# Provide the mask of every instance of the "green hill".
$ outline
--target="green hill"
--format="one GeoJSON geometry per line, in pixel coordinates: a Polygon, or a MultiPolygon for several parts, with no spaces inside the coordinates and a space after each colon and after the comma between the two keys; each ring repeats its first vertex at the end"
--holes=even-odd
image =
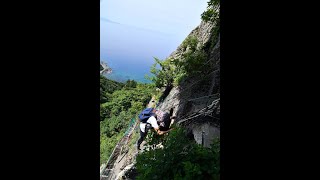
{"type": "Polygon", "coordinates": [[[114,81],[108,79],[103,76],[100,76],[100,163],[105,163],[108,159],[112,151],[116,144],[124,134],[129,124],[130,120],[136,116],[138,112],[139,112],[144,108],[151,98],[151,95],[154,88],[152,85],[142,84],[136,82],[132,80],[129,80],[125,83],[121,83],[114,81]]]}

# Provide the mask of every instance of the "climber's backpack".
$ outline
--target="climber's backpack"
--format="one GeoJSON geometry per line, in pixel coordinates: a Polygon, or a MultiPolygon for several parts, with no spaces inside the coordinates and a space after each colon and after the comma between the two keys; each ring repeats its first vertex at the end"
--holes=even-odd
{"type": "Polygon", "coordinates": [[[158,118],[157,122],[158,122],[160,130],[162,131],[166,131],[169,130],[170,125],[171,123],[170,114],[166,112],[163,112],[162,117],[160,118],[158,118]]]}
{"type": "Polygon", "coordinates": [[[147,121],[150,117],[156,115],[152,112],[153,110],[153,108],[147,108],[143,110],[138,116],[141,122],[146,123],[147,121]]]}

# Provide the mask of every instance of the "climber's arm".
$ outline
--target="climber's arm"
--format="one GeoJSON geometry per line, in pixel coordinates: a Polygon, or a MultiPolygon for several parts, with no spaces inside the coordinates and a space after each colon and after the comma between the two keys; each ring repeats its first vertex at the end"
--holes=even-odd
{"type": "Polygon", "coordinates": [[[153,116],[149,118],[148,121],[157,133],[158,135],[162,135],[168,132],[169,130],[170,132],[170,129],[166,131],[162,131],[158,128],[160,128],[158,124],[157,123],[157,119],[156,121],[155,116],[154,118],[153,116]]]}
{"type": "Polygon", "coordinates": [[[172,130],[172,128],[166,131],[162,131],[158,128],[154,128],[158,135],[162,135],[172,130]]]}

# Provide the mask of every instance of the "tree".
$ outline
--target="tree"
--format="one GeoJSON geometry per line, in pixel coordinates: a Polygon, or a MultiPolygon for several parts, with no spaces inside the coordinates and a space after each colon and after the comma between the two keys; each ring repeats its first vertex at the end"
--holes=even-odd
{"type": "Polygon", "coordinates": [[[126,81],[125,86],[125,87],[134,88],[137,86],[137,82],[133,80],[130,80],[130,79],[126,81]]]}
{"type": "Polygon", "coordinates": [[[149,79],[154,82],[156,87],[160,88],[173,85],[174,79],[174,75],[175,69],[174,65],[171,61],[173,60],[171,59],[161,60],[155,57],[154,58],[155,62],[152,66],[150,70],[151,73],[155,75],[149,79]],[[157,68],[157,65],[161,66],[160,67],[160,69],[157,68]]]}
{"type": "Polygon", "coordinates": [[[220,0],[210,0],[208,3],[207,9],[206,11],[202,13],[201,18],[206,22],[219,22],[220,20],[220,0]]]}

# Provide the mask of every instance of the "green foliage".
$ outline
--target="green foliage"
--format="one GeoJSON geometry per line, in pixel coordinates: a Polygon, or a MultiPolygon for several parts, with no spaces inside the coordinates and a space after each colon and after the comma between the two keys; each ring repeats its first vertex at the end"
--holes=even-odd
{"type": "Polygon", "coordinates": [[[175,71],[174,63],[173,65],[171,59],[167,59],[163,61],[158,59],[159,58],[154,58],[155,62],[149,71],[156,76],[149,78],[149,79],[154,82],[155,86],[160,88],[162,87],[169,86],[173,83],[175,71]],[[158,64],[159,66],[160,64],[161,69],[156,68],[158,64]]]}
{"type": "Polygon", "coordinates": [[[149,80],[153,81],[156,86],[160,88],[162,87],[174,85],[179,85],[184,80],[188,77],[201,74],[202,69],[206,67],[202,66],[207,58],[207,56],[202,47],[198,47],[198,42],[197,38],[193,36],[190,36],[184,40],[182,44],[182,48],[183,52],[179,59],[175,59],[169,58],[163,61],[155,58],[155,64],[151,67],[150,72],[155,75],[149,80]],[[160,69],[156,68],[160,64],[160,69]]]}
{"type": "Polygon", "coordinates": [[[119,133],[114,136],[110,137],[108,137],[104,135],[100,134],[100,164],[105,163],[107,163],[106,162],[111,154],[112,151],[116,144],[121,138],[123,134],[119,133]]]}
{"type": "Polygon", "coordinates": [[[202,66],[204,63],[207,57],[205,52],[201,49],[203,48],[199,49],[197,48],[198,42],[197,38],[193,36],[191,36],[187,38],[186,39],[183,43],[183,47],[187,47],[188,49],[182,54],[182,58],[178,61],[175,61],[175,65],[176,65],[180,72],[180,74],[184,74],[182,75],[187,76],[198,74],[201,72],[202,68],[206,68],[202,66]]]}
{"type": "Polygon", "coordinates": [[[162,142],[164,149],[160,148],[148,151],[145,151],[137,156],[137,162],[138,180],[151,179],[200,179],[207,179],[220,180],[220,139],[215,139],[210,149],[201,146],[190,140],[186,137],[184,129],[178,128],[172,131],[168,135],[161,138],[153,133],[149,139],[149,145],[156,143],[162,142]]]}
{"type": "Polygon", "coordinates": [[[183,41],[182,46],[183,50],[186,51],[187,49],[188,47],[189,49],[189,51],[194,52],[197,50],[198,39],[196,37],[192,36],[189,36],[183,41]]]}
{"type": "Polygon", "coordinates": [[[108,79],[102,75],[100,75],[100,90],[101,90],[105,92],[111,93],[117,90],[119,90],[125,85],[122,83],[118,82],[108,79]]]}
{"type": "Polygon", "coordinates": [[[110,94],[117,90],[119,90],[125,85],[122,83],[118,83],[120,82],[113,81],[101,75],[100,76],[100,103],[104,103],[110,100],[111,96],[110,94]]]}
{"type": "Polygon", "coordinates": [[[153,93],[155,102],[159,102],[160,98],[162,94],[162,93],[161,89],[157,88],[155,92],[153,93]]]}
{"type": "Polygon", "coordinates": [[[219,22],[220,20],[220,0],[209,0],[208,4],[207,9],[206,11],[202,13],[201,18],[206,22],[219,22]]]}
{"type": "Polygon", "coordinates": [[[100,87],[100,94],[103,89],[107,97],[107,101],[101,102],[100,107],[100,163],[107,161],[112,151],[116,144],[124,134],[128,126],[131,119],[144,108],[151,98],[151,94],[154,90],[154,86],[150,85],[143,84],[139,84],[134,81],[129,81],[125,84],[109,81],[101,77],[102,81],[99,82],[105,87],[100,87]],[[102,83],[108,83],[107,85],[102,83]],[[114,84],[109,83],[111,82],[114,84]]]}
{"type": "Polygon", "coordinates": [[[215,24],[214,28],[212,30],[210,40],[206,43],[205,48],[213,49],[217,42],[217,38],[220,32],[220,0],[210,0],[208,3],[207,10],[204,12],[203,12],[201,16],[202,20],[206,22],[210,22],[215,24]]]}
{"type": "Polygon", "coordinates": [[[207,58],[205,52],[201,49],[197,49],[198,41],[196,37],[193,36],[187,37],[183,43],[183,47],[188,48],[182,55],[182,57],[180,61],[175,61],[175,64],[180,71],[183,72],[180,74],[193,75],[199,72],[199,68],[204,68],[200,66],[202,66],[206,58],[207,58]]]}
{"type": "MultiPolygon", "coordinates": [[[[162,87],[181,84],[187,77],[193,76],[202,75],[204,71],[210,71],[205,63],[208,57],[204,47],[199,45],[197,38],[193,36],[188,36],[183,42],[181,46],[182,54],[178,59],[174,59],[170,58],[169,59],[161,60],[154,58],[155,62],[150,71],[154,76],[146,78],[150,79],[154,83],[156,87],[160,88],[162,87]],[[156,67],[160,66],[160,68],[156,67]]],[[[212,49],[216,42],[217,37],[219,33],[220,27],[220,0],[209,0],[208,3],[207,10],[201,14],[201,18],[206,22],[211,22],[216,24],[213,29],[212,36],[210,41],[209,46],[212,49]]]]}
{"type": "Polygon", "coordinates": [[[125,87],[130,88],[135,88],[137,86],[137,82],[133,80],[127,80],[125,84],[125,87]]]}

